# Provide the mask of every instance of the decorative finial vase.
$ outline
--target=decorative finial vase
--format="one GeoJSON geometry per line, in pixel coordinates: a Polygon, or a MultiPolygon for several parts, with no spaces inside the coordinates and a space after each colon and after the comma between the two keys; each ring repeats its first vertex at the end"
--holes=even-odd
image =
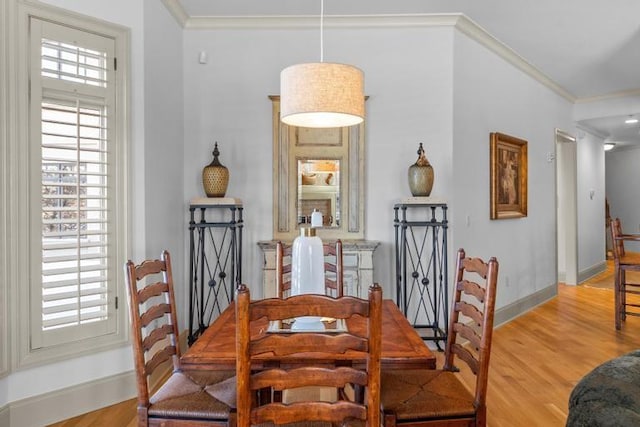
{"type": "Polygon", "coordinates": [[[220,154],[217,143],[216,141],[213,153],[214,158],[210,164],[203,168],[202,175],[203,186],[207,197],[225,197],[229,179],[229,172],[227,168],[221,164],[218,158],[220,154]]]}
{"type": "Polygon", "coordinates": [[[430,164],[425,155],[422,143],[420,143],[419,148],[417,152],[418,156],[416,163],[410,166],[408,172],[408,179],[410,190],[413,196],[420,197],[425,197],[430,195],[432,189],[434,178],[434,173],[433,168],[430,164]]]}

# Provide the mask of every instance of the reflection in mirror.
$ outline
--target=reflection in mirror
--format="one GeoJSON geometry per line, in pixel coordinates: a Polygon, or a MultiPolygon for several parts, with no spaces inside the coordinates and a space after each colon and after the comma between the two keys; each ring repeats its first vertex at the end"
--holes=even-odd
{"type": "Polygon", "coordinates": [[[297,161],[297,220],[298,224],[310,223],[311,214],[315,208],[323,214],[323,227],[340,227],[340,160],[330,159],[303,159],[297,161]]]}

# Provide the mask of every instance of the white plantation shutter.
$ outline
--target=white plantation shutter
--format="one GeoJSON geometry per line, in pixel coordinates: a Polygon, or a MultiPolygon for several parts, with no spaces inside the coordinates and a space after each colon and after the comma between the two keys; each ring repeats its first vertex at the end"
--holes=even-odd
{"type": "Polygon", "coordinates": [[[32,238],[33,269],[32,282],[31,345],[33,349],[114,333],[117,326],[115,311],[120,260],[115,255],[118,211],[116,184],[116,146],[113,129],[115,103],[114,40],[109,38],[39,20],[31,19],[31,127],[33,178],[33,190],[38,196],[31,199],[40,208],[32,210],[33,229],[40,232],[32,238]]]}
{"type": "Polygon", "coordinates": [[[54,40],[42,39],[41,49],[41,58],[42,76],[46,77],[84,84],[103,87],[107,87],[107,66],[106,61],[107,57],[106,53],[68,44],[54,40]]]}
{"type": "Polygon", "coordinates": [[[42,103],[42,243],[43,330],[105,319],[107,315],[107,282],[108,239],[106,133],[104,107],[88,105],[77,100],[75,105],[66,105],[61,100],[45,99],[42,103]]]}

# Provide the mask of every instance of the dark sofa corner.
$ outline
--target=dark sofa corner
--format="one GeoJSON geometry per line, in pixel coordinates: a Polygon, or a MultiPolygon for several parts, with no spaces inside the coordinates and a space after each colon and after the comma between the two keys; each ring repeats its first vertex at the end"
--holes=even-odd
{"type": "Polygon", "coordinates": [[[601,364],[583,377],[573,389],[569,399],[569,412],[566,427],[635,427],[640,426],[640,349],[601,364]]]}

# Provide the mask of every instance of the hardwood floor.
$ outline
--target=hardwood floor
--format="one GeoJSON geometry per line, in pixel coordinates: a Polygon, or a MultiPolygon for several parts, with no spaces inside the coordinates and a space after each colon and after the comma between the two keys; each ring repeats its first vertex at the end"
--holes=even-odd
{"type": "MultiPolygon", "coordinates": [[[[600,287],[589,287],[589,282],[602,283],[601,275],[578,287],[559,285],[557,297],[495,330],[493,338],[488,397],[488,419],[490,427],[545,427],[564,426],[567,415],[567,403],[570,392],[580,378],[600,363],[640,347],[640,317],[629,316],[620,331],[615,331],[613,313],[613,290],[600,287]]],[[[135,400],[131,400],[52,425],[52,427],[86,427],[113,426],[132,427],[136,425],[135,414],[135,400]]],[[[465,378],[471,377],[463,371],[465,378]]]]}

